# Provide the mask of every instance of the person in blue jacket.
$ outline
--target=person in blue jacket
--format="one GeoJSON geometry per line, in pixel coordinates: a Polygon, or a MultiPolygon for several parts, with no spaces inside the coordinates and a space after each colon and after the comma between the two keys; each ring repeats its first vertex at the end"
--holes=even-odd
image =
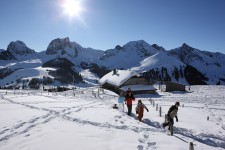
{"type": "Polygon", "coordinates": [[[119,106],[120,110],[122,110],[124,113],[124,104],[125,96],[123,91],[121,91],[121,92],[118,99],[119,106]]]}

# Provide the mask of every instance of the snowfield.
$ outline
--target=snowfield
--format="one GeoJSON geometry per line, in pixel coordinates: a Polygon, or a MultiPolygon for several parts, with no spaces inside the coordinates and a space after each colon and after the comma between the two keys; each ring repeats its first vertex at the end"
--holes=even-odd
{"type": "Polygon", "coordinates": [[[117,109],[113,109],[112,106],[117,103],[118,95],[106,90],[100,90],[96,87],[83,88],[79,88],[74,91],[68,91],[59,93],[51,93],[40,91],[22,90],[0,90],[0,150],[75,150],[97,150],[116,150],[121,149],[128,150],[146,150],[150,149],[165,150],[185,150],[189,149],[189,143],[193,141],[195,150],[220,150],[225,149],[225,86],[191,86],[189,92],[162,92],[158,90],[156,95],[138,95],[133,105],[133,115],[131,117],[126,114],[127,109],[125,105],[125,112],[117,109]],[[167,129],[163,129],[161,126],[165,119],[164,117],[168,110],[176,101],[180,101],[181,106],[179,107],[178,116],[179,121],[174,123],[174,136],[169,135],[167,129]],[[143,122],[138,121],[134,110],[139,99],[142,99],[143,103],[148,107],[149,112],[144,112],[143,122]],[[159,106],[162,110],[162,116],[159,115],[159,106]]]}

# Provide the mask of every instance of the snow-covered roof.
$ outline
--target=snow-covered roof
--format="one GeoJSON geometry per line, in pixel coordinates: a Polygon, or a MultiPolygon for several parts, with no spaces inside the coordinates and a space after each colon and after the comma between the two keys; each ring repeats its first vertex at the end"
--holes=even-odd
{"type": "Polygon", "coordinates": [[[134,76],[140,76],[137,72],[133,71],[125,70],[116,70],[116,72],[114,75],[114,71],[109,72],[109,73],[102,77],[99,81],[99,82],[102,86],[104,83],[109,83],[113,85],[119,86],[121,85],[129,79],[134,76]]]}
{"type": "Polygon", "coordinates": [[[133,91],[148,91],[148,90],[152,91],[157,89],[155,88],[151,85],[130,85],[128,86],[124,86],[120,88],[121,90],[125,91],[129,88],[133,91]]]}

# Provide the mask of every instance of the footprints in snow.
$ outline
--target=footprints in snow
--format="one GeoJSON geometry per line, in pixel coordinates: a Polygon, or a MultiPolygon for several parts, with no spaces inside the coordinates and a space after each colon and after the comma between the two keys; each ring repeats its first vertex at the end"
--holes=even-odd
{"type": "MultiPolygon", "coordinates": [[[[137,145],[137,149],[140,150],[156,149],[156,142],[152,142],[150,139],[150,138],[149,134],[150,135],[148,131],[142,128],[142,123],[139,122],[140,127],[139,125],[139,127],[135,126],[132,127],[132,130],[140,134],[140,138],[138,140],[139,144],[137,145]]],[[[114,117],[115,122],[121,125],[124,125],[125,124],[124,120],[123,115],[118,115],[114,117]]]]}
{"type": "Polygon", "coordinates": [[[78,120],[67,116],[73,112],[78,112],[82,110],[82,109],[86,109],[92,107],[94,107],[101,104],[93,102],[85,104],[84,105],[85,107],[80,106],[76,106],[68,108],[66,108],[60,111],[57,111],[44,108],[40,108],[12,101],[13,100],[5,99],[6,100],[14,104],[17,104],[22,105],[31,109],[35,109],[45,111],[48,113],[42,116],[31,118],[30,120],[26,121],[18,121],[17,124],[12,126],[13,127],[8,127],[6,126],[4,130],[0,131],[0,142],[6,141],[10,139],[12,137],[23,134],[26,134],[25,137],[29,136],[28,131],[39,125],[48,123],[50,121],[55,118],[61,118],[65,119],[69,121],[76,121],[78,120]]]}
{"type": "Polygon", "coordinates": [[[121,124],[124,124],[124,120],[123,120],[122,116],[118,115],[116,116],[115,116],[114,120],[115,118],[115,122],[117,122],[121,124]]]}
{"type": "Polygon", "coordinates": [[[139,143],[137,147],[138,150],[145,150],[152,149],[156,149],[156,142],[151,142],[148,131],[146,131],[140,127],[139,126],[140,133],[139,131],[140,135],[140,138],[138,139],[139,143]]]}

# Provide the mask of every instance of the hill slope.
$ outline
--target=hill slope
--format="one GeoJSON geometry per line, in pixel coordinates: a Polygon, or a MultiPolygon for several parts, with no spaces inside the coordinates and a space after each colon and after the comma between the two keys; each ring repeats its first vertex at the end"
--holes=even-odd
{"type": "MultiPolygon", "coordinates": [[[[194,143],[194,149],[205,150],[220,150],[225,149],[225,130],[224,117],[225,115],[224,86],[191,86],[191,91],[185,94],[177,92],[173,93],[159,92],[159,95],[150,95],[143,97],[141,95],[137,98],[142,100],[144,104],[148,107],[149,112],[144,111],[143,122],[139,122],[135,114],[128,116],[126,106],[124,113],[117,109],[112,109],[112,107],[117,101],[118,97],[114,94],[108,91],[100,92],[98,97],[98,88],[83,88],[60,93],[51,93],[26,90],[21,93],[21,90],[10,91],[0,90],[0,123],[0,150],[22,150],[49,149],[60,150],[64,149],[71,150],[77,149],[88,150],[96,149],[101,150],[111,149],[112,150],[125,149],[136,150],[148,149],[163,150],[167,149],[176,150],[188,150],[190,141],[194,143]],[[170,106],[174,104],[176,101],[180,101],[181,106],[185,107],[179,107],[178,115],[179,121],[174,123],[174,136],[167,135],[167,129],[161,128],[161,123],[165,120],[164,116],[167,112],[170,106]],[[162,108],[162,117],[160,117],[158,112],[149,101],[149,97],[162,108]]],[[[134,101],[135,107],[138,101],[134,101]]]]}

